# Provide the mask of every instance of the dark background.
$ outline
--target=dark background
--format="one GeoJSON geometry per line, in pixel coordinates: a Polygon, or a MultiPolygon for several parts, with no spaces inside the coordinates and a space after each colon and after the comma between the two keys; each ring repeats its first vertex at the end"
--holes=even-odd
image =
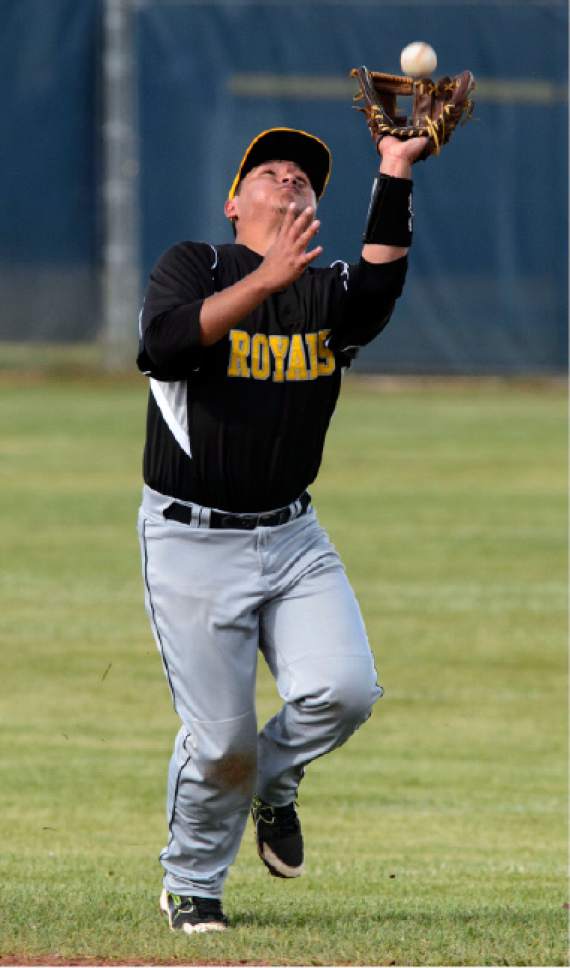
{"type": "MultiPolygon", "coordinates": [[[[439,53],[438,75],[471,68],[479,83],[474,121],[460,130],[440,157],[415,166],[415,234],[407,286],[395,317],[382,339],[362,354],[358,368],[388,372],[493,373],[554,373],[566,368],[567,288],[567,7],[563,2],[306,2],[198,2],[191,0],[141,0],[133,4],[133,38],[136,51],[140,172],[140,255],[143,279],[162,250],[180,238],[225,242],[232,238],[221,207],[246,144],[262,129],[277,125],[299,126],[322,137],[333,150],[333,176],[320,208],[323,260],[356,259],[376,160],[363,117],[351,109],[350,68],[358,64],[399,73],[399,50],[412,40],[427,39],[439,53]]],[[[0,69],[4,138],[0,161],[3,207],[0,230],[0,339],[14,341],[86,342],[96,340],[101,329],[102,176],[101,103],[102,7],[100,0],[9,0],[3,4],[0,69]]],[[[136,331],[136,306],[126,324],[136,331]]]]}

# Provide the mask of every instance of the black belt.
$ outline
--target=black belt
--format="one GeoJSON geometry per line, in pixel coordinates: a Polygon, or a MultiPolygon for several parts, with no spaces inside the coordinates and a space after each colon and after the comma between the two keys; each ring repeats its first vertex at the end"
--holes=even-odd
{"type": "Polygon", "coordinates": [[[199,508],[194,508],[175,502],[169,505],[163,512],[163,517],[188,525],[194,524],[199,527],[207,527],[217,529],[229,529],[252,530],[259,526],[270,527],[281,525],[295,518],[305,514],[311,503],[311,498],[309,492],[304,492],[299,499],[283,509],[257,514],[238,514],[226,513],[213,510],[209,511],[209,523],[205,518],[203,524],[200,520],[199,508]]]}

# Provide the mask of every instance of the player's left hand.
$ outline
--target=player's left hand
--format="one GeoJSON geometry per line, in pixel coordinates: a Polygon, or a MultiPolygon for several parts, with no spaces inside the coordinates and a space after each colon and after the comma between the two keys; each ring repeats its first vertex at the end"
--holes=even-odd
{"type": "Polygon", "coordinates": [[[399,139],[393,136],[388,135],[381,138],[377,145],[378,151],[384,162],[397,161],[412,164],[421,156],[428,143],[429,139],[424,136],[410,138],[405,141],[399,139]]]}

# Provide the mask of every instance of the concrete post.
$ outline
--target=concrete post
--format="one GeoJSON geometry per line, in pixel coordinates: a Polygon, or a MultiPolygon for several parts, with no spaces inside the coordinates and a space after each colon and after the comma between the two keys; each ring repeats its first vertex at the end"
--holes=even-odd
{"type": "Polygon", "coordinates": [[[132,0],[103,0],[103,53],[102,62],[103,84],[103,217],[104,231],[102,292],[104,367],[110,371],[133,367],[137,340],[137,318],[141,293],[139,238],[139,166],[136,91],[136,58],[132,0]]]}

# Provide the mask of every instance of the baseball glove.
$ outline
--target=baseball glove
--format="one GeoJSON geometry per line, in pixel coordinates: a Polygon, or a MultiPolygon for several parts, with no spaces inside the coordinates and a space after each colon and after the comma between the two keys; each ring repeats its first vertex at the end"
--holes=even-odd
{"type": "Polygon", "coordinates": [[[403,140],[414,137],[426,136],[430,139],[419,160],[424,160],[432,154],[439,154],[443,145],[449,141],[458,123],[464,123],[471,117],[474,106],[471,95],[475,88],[475,79],[469,70],[452,77],[446,76],[436,81],[426,78],[415,80],[410,77],[370,71],[364,66],[351,70],[351,76],[358,78],[360,89],[354,98],[354,107],[365,114],[370,131],[377,148],[383,136],[390,135],[403,140]],[[411,115],[398,114],[397,95],[412,97],[411,115]]]}

